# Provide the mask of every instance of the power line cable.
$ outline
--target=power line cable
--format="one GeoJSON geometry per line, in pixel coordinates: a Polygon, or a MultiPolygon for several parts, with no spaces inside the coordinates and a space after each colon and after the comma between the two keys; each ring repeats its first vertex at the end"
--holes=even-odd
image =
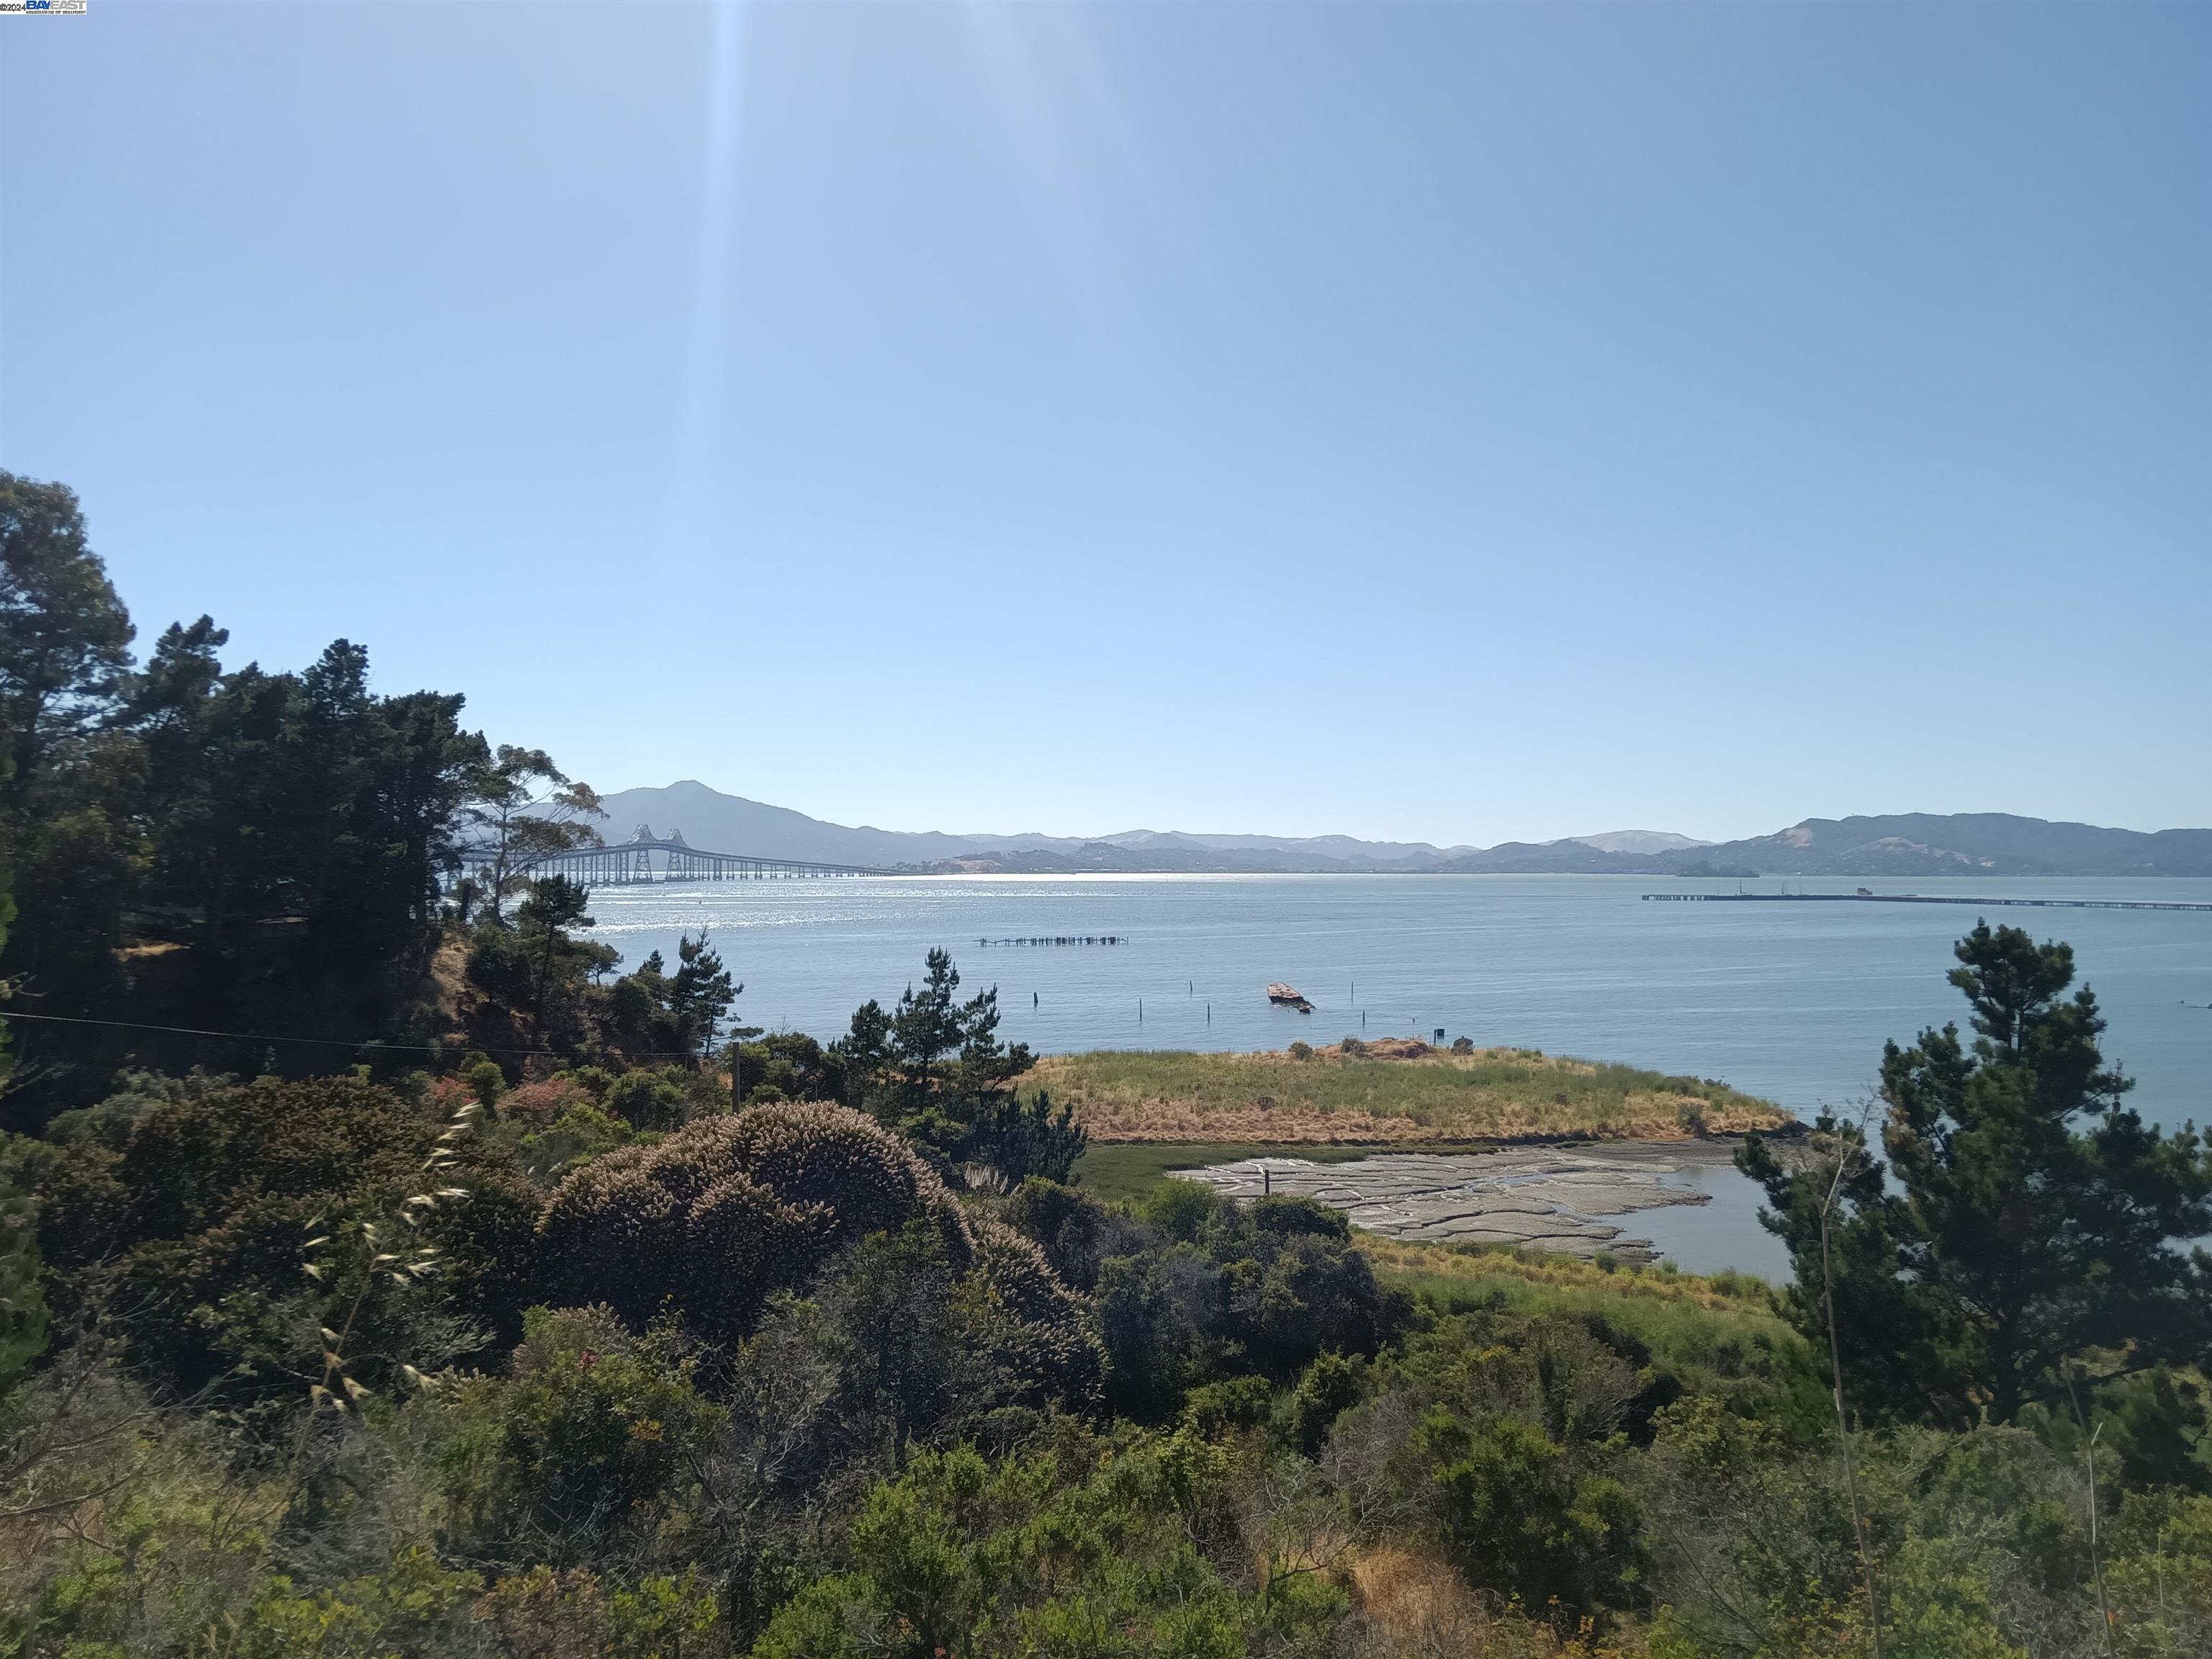
{"type": "MultiPolygon", "coordinates": [[[[0,1010],[0,1018],[129,1030],[246,1042],[331,1047],[349,1049],[376,1048],[386,1051],[441,1054],[456,1048],[485,1054],[559,1059],[573,1058],[551,1050],[489,1047],[474,1043],[412,1044],[392,1042],[376,1038],[354,1040],[316,1038],[225,1031],[77,1017],[58,1016],[0,1010]]],[[[693,1059],[698,1054],[686,1051],[639,1051],[625,1058],[693,1059]]]]}

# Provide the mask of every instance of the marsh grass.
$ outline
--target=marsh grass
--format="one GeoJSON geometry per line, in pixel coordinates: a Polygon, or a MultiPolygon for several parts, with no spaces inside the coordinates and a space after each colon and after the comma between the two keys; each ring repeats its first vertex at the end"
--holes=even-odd
{"type": "Polygon", "coordinates": [[[1585,1137],[1598,1139],[1681,1139],[1698,1133],[1734,1133],[1786,1124],[1789,1115],[1772,1103],[1711,1080],[1504,1048],[1461,1054],[1431,1051],[1416,1058],[1389,1058],[1323,1048],[1302,1060],[1287,1053],[1210,1054],[1170,1051],[1102,1051],[1045,1058],[1027,1081],[1073,1108],[1095,1143],[1161,1141],[1290,1146],[1585,1137]]]}

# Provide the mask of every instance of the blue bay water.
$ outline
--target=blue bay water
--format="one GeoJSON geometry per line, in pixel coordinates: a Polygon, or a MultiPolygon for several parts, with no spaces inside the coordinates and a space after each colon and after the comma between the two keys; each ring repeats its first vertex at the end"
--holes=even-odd
{"type": "MultiPolygon", "coordinates": [[[[708,929],[744,990],[736,1010],[746,1023],[835,1037],[862,1000],[893,1001],[936,945],[951,949],[966,988],[1000,988],[1004,1035],[1048,1053],[1098,1048],[1256,1049],[1358,1036],[1449,1035],[1718,1079],[1808,1116],[1825,1106],[1856,1110],[1871,1092],[1883,1042],[1964,1016],[1964,1001],[1944,981],[1953,943],[1978,914],[1968,906],[1647,902],[1645,891],[1735,890],[1740,884],[1606,877],[1198,876],[959,877],[608,887],[592,895],[598,935],[634,965],[656,947],[672,961],[679,933],[708,929]],[[1018,947],[979,945],[978,939],[1087,933],[1123,936],[1117,946],[1018,947]],[[1268,1004],[1264,986],[1290,981],[1316,1004],[1309,1017],[1268,1004]]],[[[2073,943],[2081,978],[2095,988],[2110,1023],[2106,1048],[2138,1081],[2132,1102],[2149,1120],[2170,1125],[2212,1116],[2212,913],[2008,908],[1987,915],[2073,943]]],[[[1876,884],[1881,890],[1984,896],[2212,901],[2212,880],[1923,878],[1876,884]]],[[[1717,1200],[1709,1212],[1677,1212],[1689,1232],[1710,1235],[1738,1206],[1717,1200]]],[[[1711,1241],[1680,1253],[1685,1267],[1732,1265],[1711,1241]]],[[[1760,1237],[1746,1241],[1733,1265],[1771,1269],[1760,1237]]],[[[1792,882],[1790,890],[1850,891],[1856,882],[1792,882]]]]}

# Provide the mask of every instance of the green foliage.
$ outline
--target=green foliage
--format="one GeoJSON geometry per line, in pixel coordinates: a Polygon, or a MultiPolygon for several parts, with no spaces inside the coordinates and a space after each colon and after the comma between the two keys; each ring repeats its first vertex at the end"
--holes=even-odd
{"type": "Polygon", "coordinates": [[[3,1401],[33,1361],[46,1350],[48,1324],[33,1211],[28,1194],[21,1188],[22,1156],[15,1138],[0,1133],[0,1401],[3,1401]]]}
{"type": "Polygon", "coordinates": [[[2212,1498],[2201,1493],[2168,1491],[2129,1494],[2114,1520],[2106,1566],[2107,1592],[2115,1605],[2127,1611],[2122,1631],[2124,1652],[2161,1659],[2180,1659],[2212,1651],[2212,1498]]]}
{"type": "MultiPolygon", "coordinates": [[[[606,1040],[636,1062],[677,1058],[688,1066],[710,1051],[721,1021],[744,987],[735,984],[703,933],[696,939],[686,933],[678,941],[678,967],[672,975],[657,950],[633,972],[620,978],[591,1005],[606,1040]]],[[[574,974],[581,997],[580,974],[611,965],[615,957],[610,950],[602,960],[579,965],[574,974]]]]}
{"type": "MultiPolygon", "coordinates": [[[[483,744],[458,726],[461,699],[424,691],[386,698],[369,692],[367,653],[342,639],[298,674],[222,666],[226,634],[206,617],[165,629],[142,668],[131,661],[131,622],[89,544],[76,498],[64,488],[0,473],[0,704],[11,738],[0,806],[19,918],[0,949],[0,977],[21,978],[47,1013],[355,1041],[388,1036],[404,1023],[440,935],[438,878],[455,857],[461,805],[483,744]]],[[[262,1048],[94,1025],[42,1030],[35,1086],[13,1106],[27,1119],[94,1097],[119,1062],[258,1064],[262,1048]]]]}
{"type": "Polygon", "coordinates": [[[123,1151],[137,1122],[149,1109],[167,1103],[202,1100],[211,1092],[237,1086],[237,1078],[195,1071],[182,1078],[139,1069],[125,1069],[118,1075],[113,1090],[91,1105],[59,1113],[46,1123],[42,1138],[55,1144],[96,1143],[118,1153],[123,1151]]]}
{"type": "Polygon", "coordinates": [[[2139,1490],[2166,1486],[2212,1494],[2212,1433],[2209,1433],[2204,1385],[2199,1377],[2162,1365],[2147,1373],[2121,1380],[2102,1394],[2100,1402],[2111,1411],[2110,1431],[2103,1437],[2118,1459],[2119,1480],[2139,1490]]]}
{"type": "Polygon", "coordinates": [[[1365,1390],[1365,1368],[1359,1359],[1325,1351],[1310,1365],[1289,1396],[1280,1414],[1282,1435],[1290,1445],[1307,1458],[1318,1457],[1330,1428],[1340,1415],[1360,1401],[1365,1390]]]}
{"type": "Polygon", "coordinates": [[[347,1579],[325,1589],[309,1589],[281,1574],[266,1580],[247,1611],[243,1626],[226,1650],[246,1659],[386,1659],[404,1653],[459,1650],[470,1638],[473,1607],[481,1582],[475,1574],[444,1566],[428,1546],[417,1543],[403,1547],[380,1571],[347,1579]]]}
{"type": "Polygon", "coordinates": [[[1104,1358],[1107,1398],[1113,1409],[1143,1421],[1159,1421],[1176,1412],[1187,1390],[1224,1375],[1251,1370],[1273,1382],[1289,1381],[1326,1349],[1346,1355],[1372,1355],[1404,1324],[1409,1304],[1379,1285],[1340,1214],[1309,1200],[1283,1197],[1241,1206],[1200,1182],[1168,1181],[1128,1212],[1115,1212],[1066,1189],[1033,1182],[1009,1205],[1009,1218],[1046,1242],[1044,1251],[1076,1283],[1091,1285],[1093,1316],[1104,1358]]]}
{"type": "Polygon", "coordinates": [[[1048,1095],[1041,1091],[1024,1102],[1010,1092],[988,1097],[979,1105],[959,1148],[963,1160],[986,1166],[1003,1182],[1017,1183],[1033,1176],[1056,1182],[1066,1182],[1088,1143],[1087,1133],[1073,1121],[1072,1109],[1063,1106],[1055,1113],[1048,1095]]]}
{"type": "Polygon", "coordinates": [[[1226,1458],[1197,1439],[1179,1436],[1084,1467],[1048,1455],[993,1467],[971,1449],[921,1455],[902,1476],[872,1491],[851,1527],[845,1571],[814,1583],[777,1613],[753,1651],[757,1659],[840,1659],[840,1656],[1023,1656],[1040,1653],[1223,1659],[1255,1650],[1285,1651],[1309,1639],[1316,1651],[1343,1604],[1338,1594],[1308,1578],[1286,1580],[1264,1599],[1224,1577],[1208,1554],[1231,1536],[1226,1458]]]}
{"type": "Polygon", "coordinates": [[[478,848],[476,882],[495,923],[502,918],[504,900],[526,889],[530,866],[551,854],[602,843],[593,821],[605,817],[595,791],[563,774],[544,751],[502,744],[471,768],[460,816],[478,848]]]}
{"type": "Polygon", "coordinates": [[[1862,1410],[1966,1425],[1981,1418],[2008,1422],[2030,1401],[2061,1390],[2067,1368],[2094,1351],[2123,1351],[2134,1366],[2201,1355],[2212,1338],[2212,1256],[2183,1257],[2183,1243],[2212,1232],[2212,1152],[2192,1128],[2167,1136],[2121,1103],[2129,1080],[2106,1066],[2097,1041],[2105,1024],[2088,988],[2063,997],[2075,974],[2069,946],[2036,944],[2022,930],[1981,925],[1959,943],[1950,981],[1967,996],[1977,1035],[1970,1048],[1954,1027],[1925,1031],[1911,1049],[1887,1044],[1882,1065],[1883,1137],[1894,1188],[1852,1127],[1823,1118],[1820,1154],[1808,1168],[1790,1168],[1754,1136],[1739,1161],[1765,1186],[1772,1207],[1767,1224],[1789,1243],[1797,1273],[1793,1304],[1802,1328],[1825,1340],[1820,1213],[1839,1158],[1846,1162],[1832,1228],[1832,1287],[1849,1398],[1862,1410]]]}
{"type": "Polygon", "coordinates": [[[649,1071],[631,1071],[614,1079],[605,1090],[605,1100],[607,1109],[635,1129],[665,1131],[680,1127],[684,1121],[686,1103],[684,1091],[668,1078],[649,1071]]]}
{"type": "Polygon", "coordinates": [[[817,1104],[754,1108],[737,1115],[697,1120],[653,1146],[621,1148],[579,1170],[554,1194],[541,1226],[550,1276],[564,1301],[605,1304],[636,1326],[674,1299],[690,1328],[718,1338],[749,1332],[775,1291],[805,1287],[835,1257],[874,1233],[902,1234],[913,1251],[934,1239],[946,1281],[975,1270],[977,1288],[1005,1317],[1004,1341],[1020,1351],[1048,1393],[1080,1388],[1095,1363],[1078,1308],[1032,1243],[981,1218],[972,1224],[930,1169],[896,1136],[857,1112],[817,1104]]]}
{"type": "Polygon", "coordinates": [[[404,1289],[373,1274],[359,1328],[368,1382],[382,1389],[400,1364],[465,1352],[520,1317],[539,1200],[506,1152],[447,1135],[447,1125],[382,1088],[348,1079],[285,1083],[270,1079],[160,1102],[137,1115],[120,1150],[91,1139],[40,1148],[31,1164],[40,1245],[64,1308],[104,1314],[138,1362],[186,1392],[210,1387],[247,1398],[296,1392],[299,1362],[320,1346],[313,1333],[347,1289],[304,1273],[305,1240],[391,1215],[412,1196],[431,1197],[408,1242],[436,1247],[445,1265],[432,1285],[404,1289]]]}
{"type": "Polygon", "coordinates": [[[1267,1378],[1251,1374],[1227,1377],[1192,1389],[1185,1397],[1180,1419],[1182,1425],[1205,1440],[1214,1440],[1233,1432],[1255,1427],[1267,1420],[1273,1401],[1273,1391],[1267,1378]]]}
{"type": "Polygon", "coordinates": [[[1559,1606],[1578,1614],[1623,1604],[1639,1574],[1634,1506],[1623,1487],[1549,1437],[1540,1426],[1514,1415],[1496,1415],[1468,1421],[1439,1407],[1422,1424],[1418,1445],[1441,1492],[1443,1528],[1470,1582],[1516,1596],[1528,1607],[1559,1606]]]}
{"type": "Polygon", "coordinates": [[[1490,1346],[1500,1328],[1560,1332],[1579,1327],[1636,1372],[1639,1392],[1620,1420],[1646,1438],[1650,1413],[1686,1392],[1710,1395],[1778,1425],[1796,1439],[1815,1440],[1833,1426],[1825,1376],[1809,1344],[1774,1309],[1771,1293],[1759,1281],[1732,1274],[1709,1281],[1634,1267],[1607,1273],[1593,1264],[1536,1252],[1475,1247],[1425,1249],[1376,1243],[1367,1250],[1386,1283],[1418,1297],[1436,1319],[1428,1333],[1409,1339],[1408,1351],[1418,1357],[1437,1347],[1490,1346]]]}
{"type": "Polygon", "coordinates": [[[589,1565],[629,1543],[652,1538],[692,1496],[694,1462],[720,1426],[722,1415],[694,1386],[692,1362],[669,1326],[633,1337],[606,1309],[535,1310],[526,1318],[526,1334],[504,1379],[471,1378],[450,1393],[447,1407],[464,1425],[445,1453],[457,1528],[474,1558],[566,1567],[589,1565]]]}
{"type": "Polygon", "coordinates": [[[1026,1109],[1011,1100],[1014,1081],[1036,1063],[1026,1044],[1005,1044],[995,1036],[1000,1018],[995,987],[962,1002],[956,995],[961,981],[947,951],[934,948],[927,954],[925,979],[920,988],[909,985],[890,1015],[872,1000],[856,1011],[847,1036],[830,1050],[848,1103],[896,1128],[943,1171],[967,1164],[986,1169],[1002,1186],[1017,1184],[1031,1173],[1064,1180],[1086,1142],[1067,1109],[1053,1115],[1048,1101],[1026,1109]]]}
{"type": "Polygon", "coordinates": [[[775,1032],[736,1044],[735,1059],[739,1072],[732,1090],[744,1103],[769,1103],[775,1101],[840,1101],[845,1097],[844,1077],[832,1053],[804,1032],[775,1032]]]}
{"type": "Polygon", "coordinates": [[[679,1572],[645,1574],[628,1588],[585,1567],[556,1573],[541,1563],[520,1573],[501,1579],[478,1604],[479,1615],[497,1629],[503,1652],[517,1659],[711,1659],[730,1651],[726,1621],[714,1585],[693,1565],[679,1572]]]}
{"type": "Polygon", "coordinates": [[[550,1113],[514,1111],[512,1103],[548,1085],[529,1084],[509,1096],[501,1115],[479,1130],[486,1141],[511,1150],[520,1167],[541,1189],[556,1187],[562,1180],[594,1158],[629,1143],[635,1137],[629,1123],[600,1109],[581,1089],[567,1089],[550,1113]]]}
{"type": "Polygon", "coordinates": [[[588,895],[581,884],[558,874],[530,879],[511,926],[491,915],[479,924],[472,938],[466,971],[471,983],[521,1021],[534,1045],[568,1050],[593,1035],[586,981],[611,966],[618,957],[612,947],[577,935],[594,924],[586,909],[588,895]]]}
{"type": "Polygon", "coordinates": [[[670,983],[669,1012],[677,1030],[678,1044],[686,1054],[710,1049],[721,1020],[743,987],[736,984],[703,932],[696,939],[686,933],[678,939],[678,969],[670,983]]]}
{"type": "Polygon", "coordinates": [[[507,1080],[502,1067],[482,1053],[472,1052],[465,1057],[458,1075],[477,1101],[487,1107],[495,1106],[507,1090],[507,1080]]]}
{"type": "Polygon", "coordinates": [[[1110,1256],[1129,1255],[1142,1249],[1147,1241],[1142,1226],[1123,1211],[1112,1207],[1079,1188],[1032,1176],[1012,1195],[1003,1212],[1007,1224],[1039,1244],[1051,1268],[1066,1285],[1087,1294],[1097,1285],[1103,1262],[1110,1256]]]}

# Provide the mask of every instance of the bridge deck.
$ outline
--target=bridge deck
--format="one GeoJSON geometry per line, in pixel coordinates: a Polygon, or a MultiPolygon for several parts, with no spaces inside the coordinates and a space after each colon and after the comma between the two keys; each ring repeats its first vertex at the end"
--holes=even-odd
{"type": "Polygon", "coordinates": [[[679,830],[662,837],[643,827],[630,841],[550,854],[524,866],[532,872],[566,874],[589,885],[764,879],[879,878],[907,873],[885,868],[799,860],[696,848],[684,842],[679,830]]]}

